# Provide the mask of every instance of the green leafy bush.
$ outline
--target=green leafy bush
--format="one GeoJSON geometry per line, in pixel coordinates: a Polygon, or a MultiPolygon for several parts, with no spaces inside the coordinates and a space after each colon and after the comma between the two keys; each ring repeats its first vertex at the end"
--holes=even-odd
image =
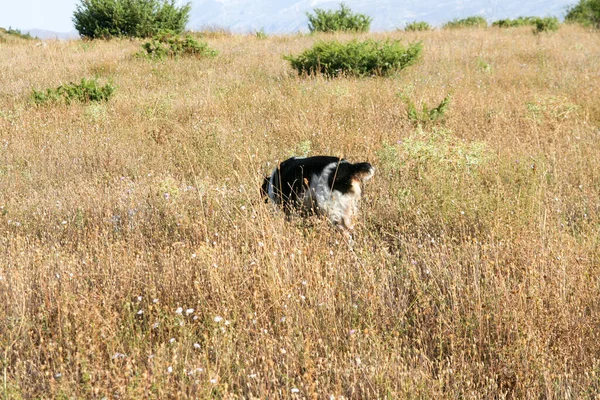
{"type": "Polygon", "coordinates": [[[309,28],[310,32],[327,32],[344,31],[365,32],[369,31],[372,18],[364,14],[354,13],[344,3],[340,3],[340,9],[335,11],[332,10],[314,9],[314,15],[309,13],[306,14],[309,20],[309,28]]]}
{"type": "Polygon", "coordinates": [[[556,17],[548,17],[544,18],[537,18],[535,22],[535,26],[534,33],[538,33],[556,31],[559,29],[560,23],[556,17]]]}
{"type": "Polygon", "coordinates": [[[480,16],[472,16],[462,19],[455,19],[444,24],[443,27],[445,29],[468,28],[474,27],[479,28],[483,28],[487,27],[487,23],[486,19],[480,16]]]}
{"type": "Polygon", "coordinates": [[[84,102],[97,101],[106,101],[111,97],[114,92],[115,88],[110,82],[101,87],[96,79],[87,79],[83,78],[79,84],[71,82],[60,86],[55,89],[49,89],[42,91],[33,90],[32,97],[35,104],[43,104],[49,102],[58,102],[63,101],[69,104],[74,101],[84,102]]]}
{"type": "Polygon", "coordinates": [[[109,39],[113,37],[149,37],[156,34],[162,30],[171,30],[178,33],[184,32],[191,8],[190,2],[178,8],[173,0],[80,0],[73,15],[73,21],[76,29],[82,37],[93,39],[98,38],[109,39]]]}
{"type": "Polygon", "coordinates": [[[565,17],[565,22],[575,23],[579,23],[585,26],[591,26],[600,29],[600,0],[579,0],[579,3],[569,8],[565,17]]]}
{"type": "Polygon", "coordinates": [[[503,19],[493,22],[492,25],[494,27],[506,28],[526,26],[535,26],[538,17],[519,17],[515,19],[503,19]]]}
{"type": "Polygon", "coordinates": [[[214,57],[218,52],[210,48],[206,42],[199,42],[190,35],[183,37],[176,35],[171,32],[163,32],[151,38],[151,41],[144,43],[142,46],[145,52],[138,53],[138,55],[145,57],[158,59],[173,58],[184,56],[203,57],[214,57]]]}
{"type": "Polygon", "coordinates": [[[397,40],[376,41],[371,39],[361,42],[356,39],[345,44],[336,41],[318,42],[312,48],[305,51],[296,57],[289,55],[283,57],[301,74],[323,74],[327,76],[350,75],[360,76],[373,75],[383,76],[402,69],[416,62],[422,51],[422,43],[418,42],[405,47],[397,40]]]}
{"type": "Polygon", "coordinates": [[[418,22],[416,21],[411,23],[407,24],[404,30],[408,32],[411,31],[427,31],[431,30],[431,27],[429,23],[422,21],[418,22]]]}

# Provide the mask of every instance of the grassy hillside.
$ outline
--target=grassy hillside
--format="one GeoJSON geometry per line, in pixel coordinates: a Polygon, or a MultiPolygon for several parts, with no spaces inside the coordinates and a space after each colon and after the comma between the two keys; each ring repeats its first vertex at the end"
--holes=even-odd
{"type": "MultiPolygon", "coordinates": [[[[300,78],[281,55],[299,53],[324,36],[257,37],[216,34],[204,38],[220,55],[211,59],[178,59],[155,62],[134,57],[142,42],[52,42],[6,41],[0,48],[0,398],[330,398],[586,398],[600,393],[600,35],[578,27],[564,26],[556,34],[533,35],[530,28],[388,33],[407,42],[423,40],[422,60],[391,78],[300,78]],[[259,199],[259,183],[279,159],[306,152],[371,162],[378,170],[368,183],[352,247],[324,221],[287,221],[259,199]],[[108,102],[34,105],[30,94],[87,77],[116,86],[108,102]],[[450,93],[450,102],[443,118],[431,121],[406,112],[411,101],[418,110],[435,107],[450,93]]],[[[363,35],[383,40],[384,34],[363,35]]]]}

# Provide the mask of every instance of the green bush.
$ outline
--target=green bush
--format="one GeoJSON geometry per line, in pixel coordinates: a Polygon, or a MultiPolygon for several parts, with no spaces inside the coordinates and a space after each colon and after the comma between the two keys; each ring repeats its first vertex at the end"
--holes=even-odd
{"type": "Polygon", "coordinates": [[[344,3],[340,3],[340,9],[336,11],[319,9],[314,9],[314,15],[309,13],[306,14],[309,20],[309,28],[310,32],[327,32],[344,31],[365,32],[369,31],[372,18],[364,14],[353,13],[344,3]]]}
{"type": "Polygon", "coordinates": [[[462,19],[455,19],[444,24],[443,27],[445,29],[467,28],[474,27],[479,28],[483,28],[487,27],[487,23],[486,19],[480,16],[472,16],[462,19]]]}
{"type": "Polygon", "coordinates": [[[535,26],[534,33],[538,33],[556,31],[559,29],[560,23],[556,17],[548,17],[544,18],[537,18],[535,22],[535,26]]]}
{"type": "Polygon", "coordinates": [[[327,76],[350,75],[360,76],[373,75],[383,76],[402,69],[414,63],[420,55],[422,50],[421,42],[411,44],[406,48],[397,40],[376,41],[371,39],[360,42],[356,39],[345,44],[338,41],[318,42],[312,48],[305,51],[296,57],[289,55],[283,57],[301,74],[323,74],[327,76]]]}
{"type": "Polygon", "coordinates": [[[83,78],[79,84],[71,82],[65,85],[62,85],[55,89],[49,89],[42,91],[33,90],[32,97],[35,104],[43,104],[49,102],[58,102],[63,101],[69,104],[74,101],[84,102],[95,101],[106,101],[111,97],[114,92],[115,88],[110,82],[101,87],[96,79],[87,79],[83,78]]]}
{"type": "Polygon", "coordinates": [[[411,23],[407,24],[404,30],[408,32],[411,31],[427,31],[431,30],[431,27],[429,23],[422,21],[418,22],[416,21],[411,23]]]}
{"type": "Polygon", "coordinates": [[[163,32],[153,37],[149,42],[142,45],[145,52],[138,53],[140,56],[159,59],[174,58],[183,56],[204,57],[214,57],[218,52],[210,48],[206,42],[199,42],[190,35],[183,37],[178,36],[171,32],[163,32]]]}
{"type": "Polygon", "coordinates": [[[93,39],[98,38],[109,39],[113,37],[149,37],[156,34],[162,30],[169,30],[179,33],[183,31],[188,20],[191,7],[190,2],[178,8],[173,0],[80,0],[73,15],[73,21],[76,29],[82,37],[93,39]]]}
{"type": "Polygon", "coordinates": [[[591,26],[600,29],[600,0],[579,0],[579,3],[569,8],[565,17],[565,22],[575,23],[579,23],[585,26],[591,26]]]}
{"type": "Polygon", "coordinates": [[[515,19],[503,19],[493,22],[492,25],[494,27],[506,28],[526,26],[535,26],[538,17],[519,17],[515,19]]]}

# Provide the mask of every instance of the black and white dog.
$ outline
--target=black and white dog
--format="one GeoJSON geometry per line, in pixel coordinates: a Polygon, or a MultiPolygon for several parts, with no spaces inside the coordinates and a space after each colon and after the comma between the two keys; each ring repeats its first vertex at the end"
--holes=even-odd
{"type": "Polygon", "coordinates": [[[288,216],[295,210],[304,215],[313,213],[327,216],[333,224],[344,230],[351,230],[354,225],[354,218],[358,211],[358,205],[362,191],[362,183],[370,179],[374,173],[374,168],[367,162],[353,164],[337,157],[323,156],[305,157],[293,157],[280,163],[270,176],[265,177],[261,190],[262,194],[274,203],[282,206],[288,216]]]}

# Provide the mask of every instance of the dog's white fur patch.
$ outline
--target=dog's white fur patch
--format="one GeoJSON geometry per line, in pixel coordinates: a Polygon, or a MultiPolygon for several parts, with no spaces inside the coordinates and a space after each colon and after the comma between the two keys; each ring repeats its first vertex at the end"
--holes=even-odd
{"type": "Polygon", "coordinates": [[[313,174],[310,187],[310,193],[304,195],[304,204],[310,204],[314,198],[318,209],[317,211],[328,216],[332,223],[346,229],[353,229],[353,217],[357,214],[358,208],[358,204],[361,194],[361,189],[358,181],[353,182],[352,186],[352,190],[345,194],[335,189],[331,190],[328,183],[331,175],[337,172],[338,163],[330,163],[318,176],[313,174]]]}

